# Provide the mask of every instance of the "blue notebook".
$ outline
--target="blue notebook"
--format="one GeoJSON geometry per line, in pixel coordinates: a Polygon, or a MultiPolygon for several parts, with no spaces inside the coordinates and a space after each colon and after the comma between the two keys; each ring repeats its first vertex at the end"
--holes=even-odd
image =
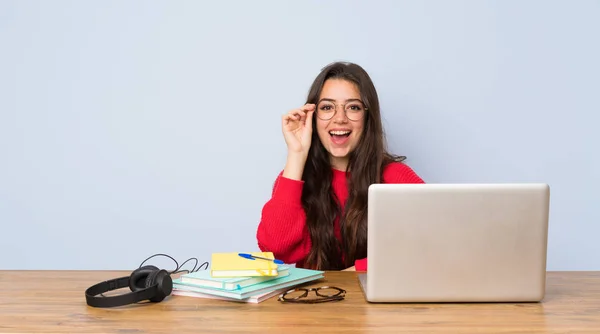
{"type": "Polygon", "coordinates": [[[259,276],[237,277],[212,277],[210,270],[201,271],[185,274],[180,277],[182,284],[191,284],[204,287],[231,290],[239,289],[256,284],[287,276],[289,275],[289,266],[281,265],[277,268],[278,274],[277,276],[259,276]]]}
{"type": "Polygon", "coordinates": [[[279,289],[290,287],[322,278],[323,278],[323,271],[312,270],[300,268],[291,267],[288,269],[289,275],[264,282],[255,284],[235,290],[230,290],[206,287],[188,283],[183,283],[180,278],[173,280],[173,289],[184,291],[196,292],[237,299],[245,299],[252,296],[279,289]]]}

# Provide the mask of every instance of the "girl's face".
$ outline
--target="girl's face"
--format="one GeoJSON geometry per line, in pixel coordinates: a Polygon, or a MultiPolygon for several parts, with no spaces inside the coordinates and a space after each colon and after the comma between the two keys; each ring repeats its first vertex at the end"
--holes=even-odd
{"type": "Polygon", "coordinates": [[[323,86],[316,109],[316,125],[319,138],[321,142],[329,154],[332,167],[336,169],[345,171],[349,160],[349,155],[356,147],[363,132],[365,116],[365,108],[360,98],[360,92],[356,84],[350,81],[339,79],[328,79],[323,86]]]}

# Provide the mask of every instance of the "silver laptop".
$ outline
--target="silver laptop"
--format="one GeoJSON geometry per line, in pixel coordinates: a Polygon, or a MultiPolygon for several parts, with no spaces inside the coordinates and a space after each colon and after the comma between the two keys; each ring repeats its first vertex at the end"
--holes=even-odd
{"type": "Polygon", "coordinates": [[[368,302],[537,302],[543,300],[545,293],[546,267],[550,188],[545,184],[373,184],[368,191],[368,267],[366,273],[359,273],[360,285],[368,302]]]}

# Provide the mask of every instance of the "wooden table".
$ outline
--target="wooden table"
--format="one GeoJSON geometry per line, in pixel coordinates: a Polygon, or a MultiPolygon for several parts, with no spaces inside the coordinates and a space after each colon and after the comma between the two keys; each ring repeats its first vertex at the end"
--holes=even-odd
{"type": "Polygon", "coordinates": [[[310,284],[316,286],[324,284],[339,286],[348,290],[345,301],[319,304],[281,304],[276,297],[258,304],[250,304],[176,296],[171,296],[161,303],[141,304],[109,309],[90,308],[85,304],[84,290],[96,282],[130,274],[126,272],[92,271],[0,271],[0,333],[34,332],[103,333],[187,332],[208,332],[315,333],[341,331],[366,333],[397,332],[505,333],[522,332],[553,332],[566,333],[579,332],[600,333],[600,272],[549,272],[547,279],[547,295],[542,303],[504,304],[370,304],[366,302],[360,289],[355,272],[327,272],[324,279],[310,284]]]}

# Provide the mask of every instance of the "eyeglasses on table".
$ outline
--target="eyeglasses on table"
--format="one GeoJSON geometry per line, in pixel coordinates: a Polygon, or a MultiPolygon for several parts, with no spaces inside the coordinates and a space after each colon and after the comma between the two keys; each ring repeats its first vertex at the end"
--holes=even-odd
{"type": "Polygon", "coordinates": [[[332,286],[321,286],[323,287],[311,288],[296,288],[288,290],[279,296],[278,301],[292,303],[319,303],[342,300],[345,298],[346,290],[332,286]],[[308,293],[314,292],[314,295],[308,293]]]}

